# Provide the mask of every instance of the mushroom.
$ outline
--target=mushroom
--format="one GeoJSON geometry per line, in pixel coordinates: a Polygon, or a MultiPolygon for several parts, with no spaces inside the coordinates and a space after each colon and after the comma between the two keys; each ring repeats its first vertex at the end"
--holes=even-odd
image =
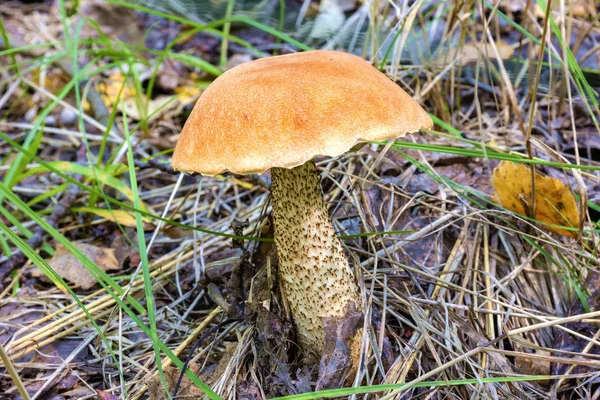
{"type": "Polygon", "coordinates": [[[432,126],[432,119],[406,92],[366,61],[358,57],[344,52],[316,50],[255,60],[232,68],[216,79],[202,94],[187,120],[174,151],[172,165],[177,170],[214,176],[227,171],[238,174],[260,174],[270,169],[272,178],[272,207],[275,241],[279,263],[279,275],[282,292],[287,299],[302,350],[310,358],[321,357],[324,344],[324,319],[329,318],[343,318],[351,307],[361,312],[363,308],[358,286],[331,221],[313,159],[317,156],[339,156],[359,143],[392,139],[432,126]]]}

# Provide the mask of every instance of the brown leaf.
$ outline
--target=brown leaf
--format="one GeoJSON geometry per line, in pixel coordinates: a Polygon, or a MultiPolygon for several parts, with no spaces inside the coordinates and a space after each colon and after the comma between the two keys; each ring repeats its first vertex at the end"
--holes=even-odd
{"type": "Polygon", "coordinates": [[[157,79],[157,86],[166,91],[171,91],[182,85],[182,80],[184,76],[184,69],[182,64],[174,60],[169,59],[165,59],[165,60],[160,67],[160,70],[157,79]]]}
{"type": "Polygon", "coordinates": [[[524,165],[503,160],[493,171],[493,182],[495,187],[497,199],[503,207],[522,215],[531,217],[538,221],[543,223],[542,228],[571,237],[576,238],[579,233],[549,225],[548,224],[570,227],[579,227],[579,213],[575,199],[568,187],[561,180],[535,173],[535,215],[530,215],[532,211],[532,181],[530,168],[524,165]]]}
{"type": "Polygon", "coordinates": [[[118,397],[112,394],[110,394],[102,390],[98,390],[96,391],[100,399],[101,400],[118,400],[118,397]]]}
{"type": "MultiPolygon", "coordinates": [[[[553,327],[553,335],[554,339],[552,349],[557,351],[551,355],[558,357],[570,358],[572,355],[577,353],[582,354],[587,352],[589,358],[594,357],[594,360],[600,353],[600,348],[593,345],[591,349],[585,350],[589,343],[589,338],[594,337],[597,331],[597,324],[592,322],[576,321],[564,324],[564,328],[569,330],[558,329],[558,327],[553,327]],[[580,335],[576,336],[569,332],[576,332],[580,335]]],[[[569,305],[567,296],[561,300],[567,304],[558,306],[566,309],[566,313],[560,316],[565,317],[583,314],[591,310],[596,310],[600,309],[600,285],[597,284],[600,280],[600,274],[595,267],[588,271],[585,281],[581,284],[581,289],[586,295],[587,307],[584,307],[580,298],[573,295],[569,305]]],[[[557,362],[553,362],[551,374],[556,375],[561,375],[565,374],[570,365],[557,362]]],[[[576,365],[571,374],[587,374],[598,369],[587,365],[576,365]]]]}
{"type": "Polygon", "coordinates": [[[324,318],[324,347],[322,356],[319,367],[319,377],[316,390],[335,388],[344,386],[346,382],[356,371],[357,354],[355,354],[356,348],[356,340],[360,341],[359,333],[364,318],[363,313],[357,310],[355,303],[350,303],[346,308],[346,314],[342,317],[330,317],[324,318]]]}
{"type": "MultiPolygon", "coordinates": [[[[569,16],[582,18],[580,17],[592,16],[595,11],[593,4],[594,3],[587,0],[565,0],[565,13],[569,16]]],[[[534,13],[536,17],[541,18],[545,18],[545,13],[543,8],[538,4],[534,4],[534,13]]],[[[551,3],[552,12],[557,13],[561,10],[559,1],[555,1],[551,3]]]]}
{"type": "MultiPolygon", "coordinates": [[[[68,391],[60,393],[60,397],[57,399],[67,399],[71,400],[85,398],[94,394],[94,391],[86,386],[82,385],[83,386],[78,386],[68,391]]],[[[102,397],[101,396],[100,400],[110,400],[102,397]]],[[[43,398],[48,399],[45,395],[43,398]]]]}
{"type": "MultiPolygon", "coordinates": [[[[139,18],[133,9],[123,6],[110,4],[100,0],[89,0],[82,3],[79,15],[95,22],[101,27],[103,33],[109,37],[113,38],[117,38],[129,44],[139,44],[145,33],[139,28],[139,18]]],[[[83,33],[84,37],[95,37],[99,33],[89,24],[83,24],[83,33]]]]}
{"type": "Polygon", "coordinates": [[[125,234],[121,234],[117,233],[115,238],[111,242],[110,246],[114,251],[119,264],[122,267],[137,267],[140,262],[140,257],[139,253],[136,248],[132,247],[131,244],[135,242],[135,233],[128,235],[129,231],[125,231],[125,234]]]}
{"type": "Polygon", "coordinates": [[[162,229],[162,233],[163,233],[168,237],[172,239],[179,239],[193,237],[193,232],[192,232],[188,229],[173,225],[167,225],[162,229]]]}
{"type": "MultiPolygon", "coordinates": [[[[57,244],[54,256],[47,262],[56,272],[59,275],[66,280],[84,289],[90,289],[97,283],[96,280],[73,254],[68,251],[62,244],[57,244]]],[[[114,249],[104,248],[82,243],[76,242],[72,244],[77,248],[101,269],[105,271],[119,269],[119,264],[114,253],[114,249]]],[[[42,272],[38,270],[34,270],[32,274],[35,276],[43,276],[42,272]]]]}
{"type": "MultiPolygon", "coordinates": [[[[515,365],[519,372],[525,375],[550,375],[551,364],[549,360],[541,359],[537,357],[533,358],[527,356],[527,353],[523,353],[524,355],[515,357],[515,365]]],[[[550,352],[542,350],[540,350],[535,353],[543,356],[550,356],[550,352]]],[[[548,383],[548,381],[539,381],[538,383],[544,385],[548,383]]]]}
{"type": "MultiPolygon", "coordinates": [[[[204,393],[201,389],[197,388],[194,384],[188,377],[184,375],[177,391],[177,398],[182,398],[199,399],[203,398],[204,393]]],[[[159,377],[158,374],[154,374],[147,381],[149,398],[152,400],[165,400],[171,398],[167,394],[159,377]]],[[[178,382],[181,371],[180,369],[173,366],[169,366],[163,370],[166,385],[171,394],[178,382]]],[[[200,367],[193,362],[188,366],[195,374],[200,367]]]]}
{"type": "Polygon", "coordinates": [[[247,53],[238,54],[234,54],[228,59],[226,69],[230,69],[247,62],[252,61],[253,58],[251,54],[247,53]]]}
{"type": "Polygon", "coordinates": [[[261,394],[261,389],[255,382],[248,380],[239,383],[237,389],[237,395],[239,400],[259,400],[265,398],[261,394]]]}

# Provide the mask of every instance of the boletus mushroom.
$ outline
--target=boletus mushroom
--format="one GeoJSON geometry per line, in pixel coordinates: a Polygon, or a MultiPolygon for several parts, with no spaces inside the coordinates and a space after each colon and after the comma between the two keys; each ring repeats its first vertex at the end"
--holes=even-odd
{"type": "Polygon", "coordinates": [[[405,91],[365,60],[345,52],[316,50],[255,60],[232,68],[216,79],[201,95],[184,126],[173,155],[172,166],[179,171],[213,175],[228,171],[238,174],[261,174],[270,169],[272,180],[272,209],[274,225],[274,239],[278,255],[280,285],[289,305],[302,350],[308,358],[321,357],[324,345],[324,319],[329,318],[343,318],[348,309],[363,310],[358,286],[331,221],[321,190],[320,181],[313,158],[317,156],[339,156],[360,142],[391,140],[433,125],[430,117],[405,91]]]}

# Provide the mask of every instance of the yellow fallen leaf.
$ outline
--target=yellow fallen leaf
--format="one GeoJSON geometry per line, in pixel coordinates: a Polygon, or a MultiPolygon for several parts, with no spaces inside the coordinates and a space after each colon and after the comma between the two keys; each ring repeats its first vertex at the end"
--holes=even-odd
{"type": "MultiPolygon", "coordinates": [[[[134,214],[127,211],[118,209],[114,210],[105,209],[101,208],[87,207],[79,207],[77,208],[73,208],[73,211],[78,212],[84,212],[91,213],[110,221],[117,223],[123,226],[136,228],[136,220],[134,214]]],[[[148,218],[143,217],[143,228],[148,231],[155,228],[148,218]]]]}
{"type": "Polygon", "coordinates": [[[529,167],[508,161],[503,161],[493,170],[493,182],[496,192],[496,199],[504,207],[519,214],[533,218],[538,221],[543,223],[542,227],[550,231],[574,238],[578,237],[578,232],[564,229],[546,224],[578,228],[580,218],[575,198],[568,187],[558,179],[544,176],[536,172],[535,177],[535,215],[531,215],[532,211],[532,186],[531,171],[529,167]]]}
{"type": "Polygon", "coordinates": [[[179,102],[184,105],[194,104],[199,97],[202,91],[199,87],[195,86],[182,86],[180,87],[175,87],[174,91],[178,97],[179,102]]]}
{"type": "Polygon", "coordinates": [[[97,89],[109,110],[119,99],[126,100],[133,98],[136,94],[135,88],[130,81],[126,82],[126,78],[119,72],[111,74],[105,81],[98,82],[97,89]]]}
{"type": "MultiPolygon", "coordinates": [[[[61,244],[57,244],[53,257],[47,262],[62,278],[84,289],[90,289],[97,283],[95,279],[89,271],[82,265],[80,261],[61,244]]],[[[114,249],[99,247],[83,243],[75,242],[72,244],[79,249],[84,254],[101,269],[105,271],[120,269],[119,264],[115,254],[114,249]]],[[[38,276],[44,275],[40,270],[34,270],[31,275],[38,276]]]]}
{"type": "Polygon", "coordinates": [[[36,68],[32,70],[32,80],[37,82],[50,92],[54,94],[58,94],[71,79],[70,77],[61,70],[57,68],[44,70],[44,74],[40,68],[36,68]]]}
{"type": "MultiPolygon", "coordinates": [[[[58,68],[46,70],[43,74],[41,68],[34,68],[31,73],[31,77],[34,82],[38,82],[41,86],[51,93],[57,95],[64,89],[65,85],[71,81],[71,77],[60,69],[58,68]]],[[[86,99],[83,104],[83,110],[87,113],[90,109],[89,103],[86,99]]],[[[70,94],[66,99],[72,104],[75,103],[73,98],[70,94]]]]}

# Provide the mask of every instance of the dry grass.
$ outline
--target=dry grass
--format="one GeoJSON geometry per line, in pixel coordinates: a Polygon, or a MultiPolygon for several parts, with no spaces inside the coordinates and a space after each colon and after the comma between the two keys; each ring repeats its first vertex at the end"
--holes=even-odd
{"type": "MultiPolygon", "coordinates": [[[[548,14],[536,17],[534,7],[511,1],[487,8],[484,2],[437,4],[418,2],[411,9],[372,0],[349,10],[340,32],[357,33],[310,43],[319,47],[353,46],[380,61],[388,54],[386,71],[438,118],[437,129],[390,146],[372,144],[335,160],[319,159],[326,197],[360,283],[366,314],[361,365],[352,386],[360,399],[440,398],[561,399],[598,398],[599,337],[597,223],[587,215],[580,242],[548,233],[533,222],[493,205],[489,178],[497,160],[488,155],[497,153],[558,164],[564,168],[540,166],[545,172],[569,182],[578,194],[584,215],[600,187],[599,160],[591,137],[599,135],[597,97],[581,95],[589,88],[598,91],[600,86],[579,81],[577,65],[567,68],[557,34],[573,38],[568,45],[589,79],[596,77],[590,67],[599,63],[600,26],[597,7],[583,16],[561,13],[565,1],[556,1],[555,31],[548,14]],[[477,63],[458,56],[465,42],[478,42],[477,63]],[[540,40],[552,49],[549,65],[539,64],[540,40]],[[503,39],[519,56],[503,60],[503,39]],[[500,11],[511,15],[528,36],[501,18],[500,11]],[[431,152],[427,145],[440,145],[441,152],[431,152]],[[403,384],[395,387],[374,387],[383,384],[403,384]],[[571,170],[570,163],[587,167],[571,170]]],[[[164,398],[162,383],[172,389],[180,375],[169,357],[161,350],[162,371],[158,372],[155,348],[161,341],[222,398],[257,399],[292,393],[317,376],[314,368],[302,371],[274,276],[276,265],[269,242],[243,241],[190,229],[196,227],[212,231],[250,237],[265,236],[269,199],[268,183],[258,177],[181,177],[146,159],[170,160],[159,152],[171,147],[184,119],[180,108],[126,127],[121,108],[116,108],[116,122],[110,130],[111,117],[100,121],[90,111],[84,122],[51,128],[43,113],[57,117],[61,108],[82,108],[81,98],[42,88],[29,71],[40,66],[42,76],[61,67],[36,53],[42,46],[1,57],[0,130],[20,144],[41,129],[40,145],[24,144],[44,162],[64,160],[114,173],[114,165],[126,165],[127,146],[120,146],[130,128],[132,150],[139,162],[136,169],[113,174],[126,186],[132,173],[137,179],[140,199],[156,217],[143,235],[149,264],[138,260],[136,230],[83,212],[68,213],[54,228],[69,240],[119,248],[130,257],[126,267],[112,276],[143,309],[119,301],[125,297],[109,287],[86,292],[74,288],[85,310],[62,287],[29,276],[36,261],[32,256],[6,283],[0,295],[0,335],[2,345],[32,398],[61,394],[64,398],[98,398],[98,389],[117,398],[164,398]],[[149,279],[156,316],[148,315],[144,271],[149,279]],[[156,339],[142,331],[140,323],[155,328],[156,339]],[[27,114],[44,117],[27,121],[27,114]],[[96,161],[101,147],[106,154],[96,161]]],[[[18,8],[0,5],[6,30],[23,44],[52,43],[50,54],[70,61],[72,50],[62,34],[65,22],[76,26],[77,14],[70,20],[55,7],[18,8]]],[[[30,211],[46,218],[68,185],[63,177],[47,170],[13,182],[10,191],[25,201],[36,200],[30,211]],[[65,183],[64,188],[44,198],[35,198],[65,183]]],[[[131,60],[143,61],[140,54],[119,43],[111,54],[105,41],[97,39],[79,47],[81,61],[92,62],[90,69],[131,66],[131,60]]],[[[119,189],[85,175],[79,179],[94,192],[79,189],[74,207],[109,205],[97,192],[130,205],[136,202],[119,189]]],[[[36,224],[30,215],[0,191],[2,223],[25,238],[36,224]]],[[[19,151],[9,144],[0,144],[0,174],[7,186],[19,151]]],[[[18,394],[8,372],[2,371],[1,390],[11,399],[18,394]]],[[[16,248],[5,229],[0,242],[5,253],[0,263],[16,248]]],[[[74,75],[95,82],[107,81],[107,73],[74,75]]],[[[178,394],[200,395],[185,378],[178,394]]],[[[127,77],[139,90],[147,79],[135,72],[127,77]]],[[[35,169],[41,160],[24,159],[21,171],[35,169]]],[[[41,254],[47,259],[54,242],[47,235],[41,254]]],[[[236,55],[250,52],[231,40],[228,48],[236,55]]],[[[273,39],[261,39],[256,47],[272,45],[273,39]]],[[[93,92],[96,86],[84,85],[81,92],[93,92]]],[[[209,62],[217,64],[217,58],[203,52],[209,62]]]]}

